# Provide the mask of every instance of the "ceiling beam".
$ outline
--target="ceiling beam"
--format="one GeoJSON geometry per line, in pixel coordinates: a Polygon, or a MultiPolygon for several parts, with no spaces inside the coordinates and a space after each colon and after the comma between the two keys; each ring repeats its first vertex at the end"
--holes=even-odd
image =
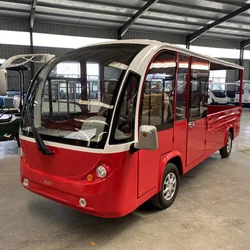
{"type": "MultiPolygon", "coordinates": [[[[21,4],[30,5],[31,3],[31,1],[29,0],[15,0],[14,4],[15,3],[16,4],[21,4]]],[[[13,4],[13,2],[12,0],[0,0],[0,2],[11,3],[13,4]]]]}
{"type": "Polygon", "coordinates": [[[35,14],[37,2],[37,0],[32,0],[31,10],[30,13],[30,17],[29,21],[30,25],[30,29],[33,29],[34,25],[35,18],[35,14]]]}
{"type": "Polygon", "coordinates": [[[127,31],[131,25],[151,7],[156,3],[159,1],[157,0],[148,0],[146,4],[144,5],[130,18],[118,29],[118,39],[121,39],[127,31]]]}
{"type": "MultiPolygon", "coordinates": [[[[61,9],[69,11],[74,11],[87,13],[92,14],[97,14],[111,16],[118,16],[126,18],[130,18],[130,15],[126,13],[101,9],[91,9],[84,7],[54,3],[50,2],[42,2],[38,1],[37,6],[50,8],[50,9],[54,10],[55,13],[60,11],[61,9]]],[[[177,12],[176,12],[161,10],[154,10],[151,7],[150,12],[155,15],[151,15],[147,18],[150,18],[152,20],[157,20],[162,19],[162,21],[167,21],[169,20],[163,17],[165,16],[178,16],[181,14],[177,12]],[[164,16],[160,15],[163,14],[164,16]]],[[[210,21],[214,21],[214,18],[212,18],[202,15],[196,15],[185,13],[184,12],[183,17],[192,18],[203,20],[204,20],[204,22],[210,21]]],[[[232,23],[242,25],[249,25],[248,21],[243,22],[235,21],[232,23]]],[[[137,8],[135,8],[130,7],[126,9],[134,9],[134,11],[139,11],[137,6],[137,8]]],[[[96,2],[92,2],[92,4],[97,4],[101,7],[100,3],[95,1],[96,2]]],[[[119,5],[119,8],[124,8],[126,7],[124,6],[119,5]]],[[[117,3],[114,5],[117,9],[118,7],[117,3]]],[[[90,3],[89,0],[87,0],[87,3],[90,3]]],[[[109,4],[109,7],[114,6],[109,4]]],[[[144,16],[139,17],[144,19],[144,16]]],[[[187,24],[192,23],[187,21],[187,24]]]]}
{"type": "Polygon", "coordinates": [[[246,39],[248,40],[243,40],[241,43],[241,44],[244,49],[248,47],[249,45],[250,47],[250,39],[246,39]]]}
{"type": "Polygon", "coordinates": [[[212,28],[215,27],[220,24],[236,16],[249,9],[250,9],[250,4],[247,4],[242,7],[233,12],[232,12],[225,16],[215,21],[208,25],[207,25],[199,30],[198,30],[193,33],[188,35],[187,38],[187,45],[189,42],[189,44],[195,40],[203,34],[212,28]]]}

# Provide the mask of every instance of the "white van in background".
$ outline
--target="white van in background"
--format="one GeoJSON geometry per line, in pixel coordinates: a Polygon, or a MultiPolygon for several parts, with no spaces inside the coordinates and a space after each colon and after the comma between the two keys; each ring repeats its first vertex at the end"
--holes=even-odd
{"type": "Polygon", "coordinates": [[[230,103],[234,104],[236,101],[236,93],[238,93],[240,89],[240,84],[238,83],[225,83],[225,91],[228,98],[229,103],[230,103]]]}
{"type": "MultiPolygon", "coordinates": [[[[243,80],[242,98],[242,105],[248,107],[250,107],[250,80],[243,80]]],[[[240,96],[240,92],[238,92],[240,91],[236,92],[235,98],[235,102],[236,104],[239,103],[240,96]]],[[[239,84],[240,84],[238,80],[236,83],[239,84]]]]}
{"type": "Polygon", "coordinates": [[[228,104],[229,100],[226,94],[226,93],[218,83],[209,83],[209,87],[208,92],[209,98],[210,100],[208,101],[214,104],[224,104],[224,105],[228,104]]]}

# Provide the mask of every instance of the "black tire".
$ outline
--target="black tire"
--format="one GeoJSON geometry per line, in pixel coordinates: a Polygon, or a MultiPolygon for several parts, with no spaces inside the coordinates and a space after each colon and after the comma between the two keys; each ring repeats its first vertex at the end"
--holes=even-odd
{"type": "Polygon", "coordinates": [[[220,149],[220,153],[222,158],[226,158],[230,156],[232,149],[232,143],[233,139],[232,134],[230,131],[228,133],[227,142],[225,146],[220,149]]]}
{"type": "MultiPolygon", "coordinates": [[[[180,176],[179,172],[177,168],[174,164],[170,163],[168,163],[165,169],[163,174],[162,181],[161,191],[151,198],[151,201],[155,207],[162,209],[165,209],[171,206],[173,203],[177,195],[179,188],[179,184],[180,176]],[[170,197],[165,197],[164,195],[164,190],[166,190],[166,186],[165,181],[169,179],[166,179],[173,175],[175,176],[176,184],[174,190],[174,191],[170,197]]],[[[168,195],[169,193],[168,191],[165,195],[168,195]]]]}

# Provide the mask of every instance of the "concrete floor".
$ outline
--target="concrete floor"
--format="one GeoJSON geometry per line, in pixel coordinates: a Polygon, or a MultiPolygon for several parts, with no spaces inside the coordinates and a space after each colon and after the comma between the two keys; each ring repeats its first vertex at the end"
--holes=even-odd
{"type": "Polygon", "coordinates": [[[181,186],[176,201],[170,209],[163,211],[156,211],[148,205],[142,207],[124,218],[111,220],[93,217],[68,208],[33,194],[22,188],[19,182],[19,159],[15,142],[0,143],[0,248],[5,250],[14,249],[32,250],[39,249],[87,249],[151,249],[182,249],[195,249],[199,250],[216,249],[231,249],[235,250],[250,249],[250,158],[250,109],[243,112],[241,135],[234,141],[234,149],[230,158],[221,160],[218,153],[214,155],[194,169],[181,179],[181,186]]]}

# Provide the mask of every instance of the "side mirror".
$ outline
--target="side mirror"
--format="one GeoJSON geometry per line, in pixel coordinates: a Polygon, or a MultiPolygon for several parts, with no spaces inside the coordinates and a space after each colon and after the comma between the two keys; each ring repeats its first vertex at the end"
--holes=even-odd
{"type": "Polygon", "coordinates": [[[134,148],[137,149],[155,150],[158,149],[158,137],[157,130],[155,126],[145,125],[144,125],[140,127],[139,140],[139,141],[134,144],[134,148]]]}

